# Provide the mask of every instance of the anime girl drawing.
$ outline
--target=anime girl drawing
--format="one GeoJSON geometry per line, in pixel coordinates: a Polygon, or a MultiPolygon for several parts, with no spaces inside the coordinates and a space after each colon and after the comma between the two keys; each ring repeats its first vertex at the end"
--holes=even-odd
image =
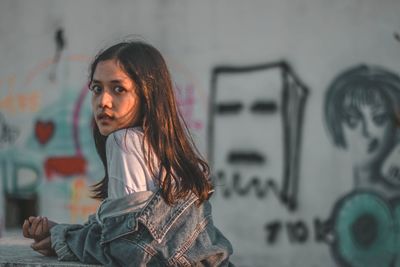
{"type": "Polygon", "coordinates": [[[394,73],[383,68],[375,66],[359,65],[345,71],[336,77],[328,89],[325,100],[325,118],[328,130],[335,146],[348,150],[351,154],[353,170],[354,190],[344,196],[335,203],[331,217],[333,240],[330,242],[333,256],[339,262],[340,266],[361,266],[365,267],[380,266],[386,267],[400,266],[400,255],[397,251],[400,235],[397,230],[400,225],[400,189],[399,164],[395,161],[391,162],[387,159],[396,156],[395,149],[399,140],[400,90],[400,77],[394,73]]]}
{"type": "Polygon", "coordinates": [[[354,184],[355,188],[376,190],[386,196],[400,195],[400,180],[395,171],[384,173],[383,168],[385,161],[391,153],[398,142],[400,133],[398,124],[400,112],[400,77],[392,72],[380,67],[360,65],[346,71],[336,77],[328,89],[325,100],[325,117],[328,130],[335,146],[348,150],[351,154],[353,169],[354,184]]]}

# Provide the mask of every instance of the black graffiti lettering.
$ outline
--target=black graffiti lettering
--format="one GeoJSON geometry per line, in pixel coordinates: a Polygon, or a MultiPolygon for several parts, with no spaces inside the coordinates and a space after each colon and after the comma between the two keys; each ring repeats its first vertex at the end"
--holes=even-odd
{"type": "Polygon", "coordinates": [[[330,219],[326,220],[322,220],[318,218],[315,218],[314,220],[315,240],[315,241],[320,242],[328,242],[331,237],[333,229],[332,228],[332,222],[330,219]]]}
{"type": "Polygon", "coordinates": [[[325,238],[325,232],[324,221],[323,223],[320,219],[316,218],[317,219],[314,219],[315,239],[317,241],[323,241],[325,238]]]}
{"type": "Polygon", "coordinates": [[[250,180],[246,182],[244,182],[239,173],[234,173],[233,176],[233,188],[236,193],[240,196],[246,196],[250,194],[253,188],[255,192],[255,195],[259,198],[263,198],[267,195],[268,191],[272,188],[276,188],[275,182],[273,180],[269,180],[261,181],[261,179],[257,177],[250,178],[250,180]]]}
{"type": "Polygon", "coordinates": [[[266,235],[266,240],[268,244],[275,244],[279,233],[282,228],[282,223],[278,221],[273,221],[275,222],[267,223],[265,226],[266,235]]]}
{"type": "Polygon", "coordinates": [[[289,240],[293,243],[303,243],[307,241],[308,239],[309,230],[308,230],[307,226],[304,222],[300,221],[299,221],[292,223],[290,222],[286,224],[289,240]]]}
{"type": "Polygon", "coordinates": [[[316,217],[313,221],[313,225],[308,225],[304,220],[290,221],[283,221],[278,219],[268,222],[264,225],[264,230],[266,234],[266,243],[269,245],[273,245],[277,243],[279,239],[285,236],[285,231],[289,242],[292,244],[303,244],[310,240],[309,238],[313,233],[315,236],[315,242],[333,243],[332,222],[329,218],[324,220],[316,217]]]}

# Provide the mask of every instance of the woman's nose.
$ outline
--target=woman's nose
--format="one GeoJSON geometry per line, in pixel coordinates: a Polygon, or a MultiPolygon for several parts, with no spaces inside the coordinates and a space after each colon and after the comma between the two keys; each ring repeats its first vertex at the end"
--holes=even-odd
{"type": "Polygon", "coordinates": [[[102,93],[99,98],[99,105],[101,108],[108,107],[106,108],[111,108],[112,106],[112,97],[109,93],[105,91],[105,92],[102,93]]]}

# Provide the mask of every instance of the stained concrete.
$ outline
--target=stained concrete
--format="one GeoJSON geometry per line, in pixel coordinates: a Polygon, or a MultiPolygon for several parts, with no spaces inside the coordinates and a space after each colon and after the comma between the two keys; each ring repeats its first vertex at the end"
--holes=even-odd
{"type": "Polygon", "coordinates": [[[43,266],[50,267],[55,266],[59,267],[61,266],[65,267],[74,266],[84,266],[97,267],[101,265],[92,265],[84,264],[77,262],[62,262],[58,261],[56,257],[46,257],[34,251],[30,248],[31,240],[23,237],[20,230],[13,230],[11,231],[7,231],[0,239],[0,266],[25,267],[34,267],[43,266]]]}

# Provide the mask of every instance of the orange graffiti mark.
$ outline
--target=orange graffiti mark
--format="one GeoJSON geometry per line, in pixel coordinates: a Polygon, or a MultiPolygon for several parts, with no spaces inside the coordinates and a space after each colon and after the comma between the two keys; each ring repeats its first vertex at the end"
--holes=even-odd
{"type": "Polygon", "coordinates": [[[15,92],[16,84],[16,75],[12,75],[0,80],[0,110],[6,112],[14,114],[18,112],[25,112],[29,113],[37,111],[39,108],[39,103],[40,95],[38,91],[24,92],[15,92]],[[1,94],[1,92],[6,92],[6,94],[1,94]]]}
{"type": "Polygon", "coordinates": [[[98,207],[99,203],[98,201],[94,200],[89,197],[89,192],[87,186],[85,177],[80,177],[73,180],[72,185],[72,194],[70,203],[65,207],[70,210],[71,218],[71,222],[74,223],[78,222],[78,220],[82,221],[86,220],[89,215],[95,213],[98,207]]]}

